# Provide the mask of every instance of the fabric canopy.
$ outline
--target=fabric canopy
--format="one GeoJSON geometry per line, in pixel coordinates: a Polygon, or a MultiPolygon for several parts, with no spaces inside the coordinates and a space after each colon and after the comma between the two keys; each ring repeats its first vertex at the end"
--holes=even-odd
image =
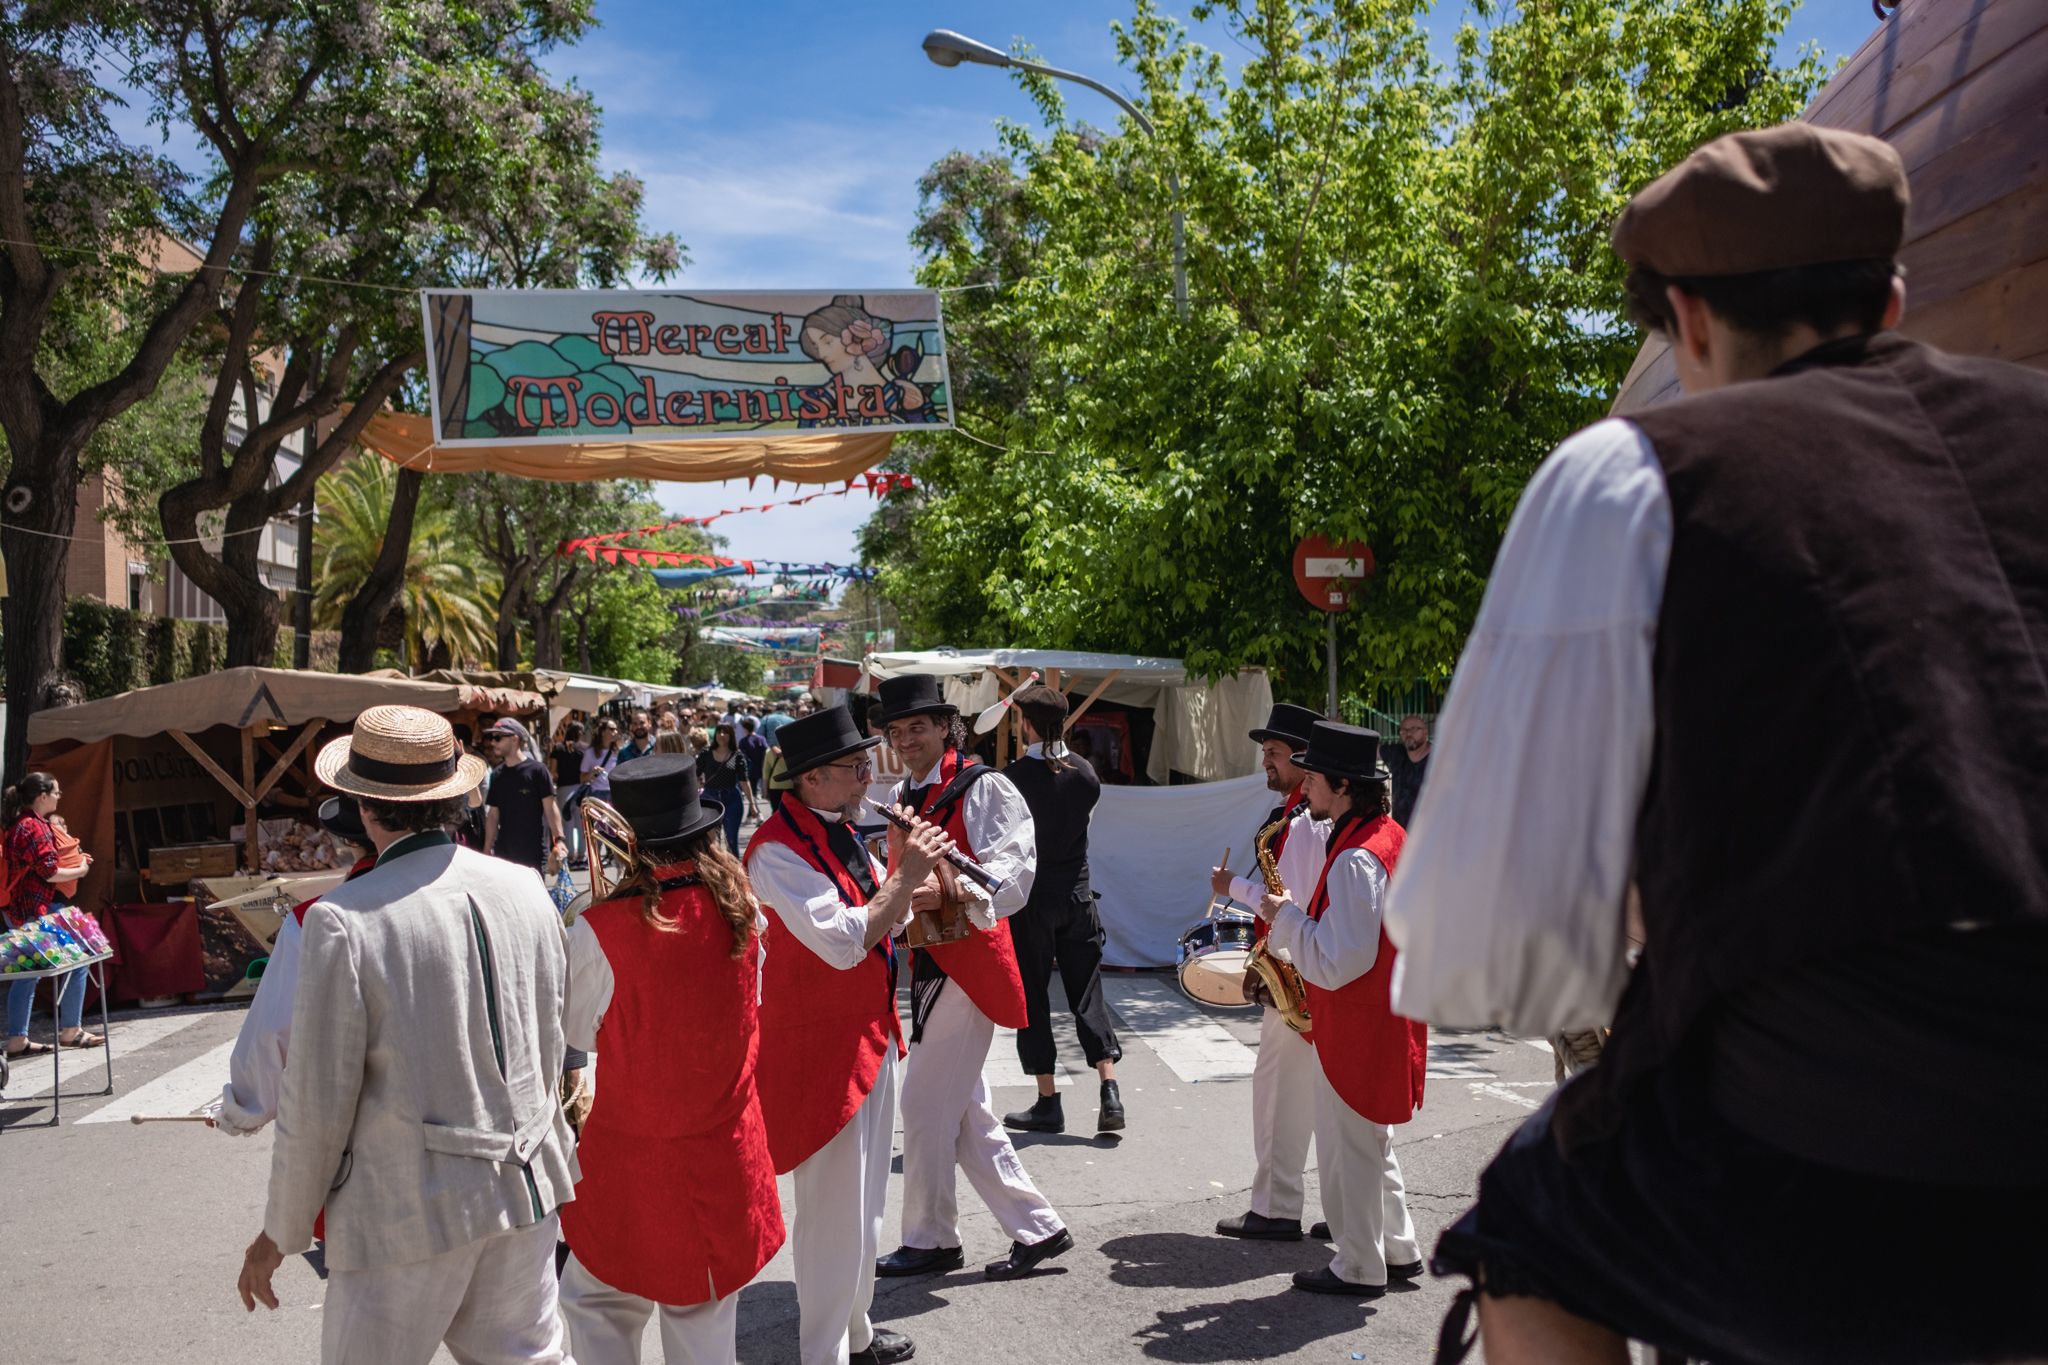
{"type": "Polygon", "coordinates": [[[843,432],[680,442],[589,441],[570,444],[515,444],[450,449],[434,446],[428,416],[382,411],[369,421],[359,443],[402,466],[437,473],[493,472],[535,479],[568,482],[625,478],[705,483],[761,475],[797,484],[842,482],[879,465],[888,455],[894,437],[890,433],[843,432]]]}
{"type": "Polygon", "coordinates": [[[407,704],[444,714],[469,709],[529,710],[544,705],[538,694],[510,689],[483,689],[462,684],[421,682],[401,678],[242,667],[72,706],[41,710],[30,717],[28,739],[32,745],[68,739],[86,744],[115,736],[148,737],[174,730],[192,734],[221,725],[241,728],[265,722],[294,725],[313,720],[350,721],[371,705],[407,704]]]}
{"type": "Polygon", "coordinates": [[[1060,670],[1064,684],[1071,687],[1098,681],[1112,671],[1120,674],[1120,681],[1171,686],[1185,685],[1187,676],[1181,660],[1090,652],[1009,648],[997,649],[942,649],[922,651],[877,652],[868,656],[868,671],[879,678],[916,674],[948,675],[973,674],[992,667],[1007,670],[1060,670]]]}

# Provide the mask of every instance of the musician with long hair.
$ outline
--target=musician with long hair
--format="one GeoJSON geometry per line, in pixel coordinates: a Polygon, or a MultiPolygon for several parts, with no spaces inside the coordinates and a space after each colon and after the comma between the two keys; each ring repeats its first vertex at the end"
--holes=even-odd
{"type": "Polygon", "coordinates": [[[611,801],[586,803],[586,831],[597,890],[607,849],[624,862],[620,882],[571,926],[564,1026],[571,1047],[601,1054],[600,1092],[582,1126],[578,1155],[583,1176],[562,1220],[572,1252],[561,1277],[561,1304],[575,1359],[595,1365],[637,1361],[646,1322],[658,1312],[665,1358],[672,1365],[735,1360],[738,1295],[783,1244],[784,1228],[755,1075],[760,1029],[761,918],[742,866],[722,845],[719,808],[701,802],[695,763],[690,757],[658,754],[621,764],[611,773],[611,801]]]}
{"type": "Polygon", "coordinates": [[[745,852],[748,871],[766,912],[770,942],[764,979],[760,1085],[771,1157],[777,1173],[793,1173],[794,1213],[791,1234],[802,1365],[894,1365],[915,1353],[908,1336],[873,1326],[869,1312],[889,1172],[902,1033],[896,1007],[898,960],[890,936],[909,918],[912,888],[922,885],[949,843],[941,831],[919,822],[895,845],[894,866],[886,875],[851,828],[873,770],[866,752],[882,741],[860,735],[846,706],[836,706],[783,724],[777,742],[792,778],[774,813],[757,829],[745,852]]]}
{"type": "Polygon", "coordinates": [[[962,933],[915,949],[912,966],[912,1037],[903,1082],[904,1121],[902,1246],[878,1263],[877,1274],[895,1276],[937,1273],[964,1265],[956,1192],[956,1167],[964,1173],[1012,1243],[1007,1256],[984,1267],[989,1279],[1015,1278],[1073,1247],[1072,1235],[1025,1171],[992,1104],[983,1069],[997,1025],[1022,1029],[1030,1018],[1008,920],[1029,898],[1037,863],[1036,832],[1029,809],[1015,785],[965,752],[957,708],[943,700],[932,675],[908,675],[881,681],[879,718],[891,746],[913,776],[897,788],[898,803],[947,831],[955,845],[1000,881],[998,891],[941,874],[915,892],[912,909],[962,933]]]}

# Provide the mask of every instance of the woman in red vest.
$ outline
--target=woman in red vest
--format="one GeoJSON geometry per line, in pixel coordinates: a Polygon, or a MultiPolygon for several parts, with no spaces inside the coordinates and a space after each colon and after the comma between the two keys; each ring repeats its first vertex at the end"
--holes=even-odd
{"type": "Polygon", "coordinates": [[[1312,815],[1333,821],[1321,875],[1304,910],[1294,898],[1299,888],[1264,896],[1256,907],[1276,948],[1285,949],[1306,982],[1319,1073],[1315,1099],[1315,1133],[1322,1202],[1336,1252],[1328,1268],[1294,1274],[1294,1285],[1305,1291],[1364,1299],[1384,1295],[1389,1278],[1414,1279],[1423,1268],[1390,1138],[1390,1126],[1408,1121],[1422,1102],[1427,1048],[1425,1027],[1393,1014],[1389,998],[1396,954],[1382,927],[1386,890],[1406,835],[1390,815],[1389,774],[1381,762],[1379,734],[1359,727],[1318,721],[1294,763],[1307,772],[1302,788],[1312,815]]]}
{"type": "Polygon", "coordinates": [[[564,1031],[572,1048],[601,1055],[598,1093],[581,1130],[577,1197],[563,1208],[563,1231],[572,1251],[561,1280],[561,1304],[575,1359],[595,1365],[637,1361],[645,1323],[659,1310],[665,1360],[698,1364],[735,1359],[738,1295],[783,1244],[784,1227],[755,1080],[762,922],[742,866],[723,847],[718,807],[701,802],[694,758],[659,753],[620,765],[611,773],[609,802],[631,828],[635,856],[614,896],[586,911],[571,929],[564,1031]]]}

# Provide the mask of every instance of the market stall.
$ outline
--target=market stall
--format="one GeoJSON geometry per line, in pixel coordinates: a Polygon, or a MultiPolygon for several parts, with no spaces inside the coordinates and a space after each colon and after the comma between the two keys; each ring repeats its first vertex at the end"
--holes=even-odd
{"type": "Polygon", "coordinates": [[[164,945],[161,955],[178,954],[179,964],[135,962],[136,979],[175,983],[170,993],[232,994],[268,941],[231,913],[202,914],[212,900],[244,897],[272,882],[287,883],[271,900],[290,894],[291,879],[328,874],[342,855],[318,826],[314,811],[326,794],[312,768],[320,742],[375,704],[413,704],[470,725],[480,714],[540,714],[543,698],[523,689],[413,680],[393,675],[342,675],[259,668],[238,668],[73,706],[40,711],[29,721],[30,765],[56,773],[64,789],[63,815],[95,862],[75,896],[84,909],[108,913],[116,943],[164,945]],[[134,934],[121,924],[123,908],[133,908],[134,934]],[[199,943],[199,964],[184,961],[193,942],[199,943]],[[196,935],[182,922],[197,917],[196,935]]]}
{"type": "MultiPolygon", "coordinates": [[[[1264,722],[1273,700],[1265,671],[1253,668],[1208,682],[1189,676],[1179,659],[1030,649],[945,650],[870,654],[865,664],[864,691],[881,678],[920,673],[940,676],[944,695],[970,720],[1022,684],[1033,671],[1069,697],[1069,741],[1090,758],[1105,781],[1090,831],[1090,870],[1106,935],[1105,963],[1132,967],[1173,965],[1179,936],[1199,918],[1209,897],[1209,869],[1227,846],[1236,849],[1242,867],[1251,834],[1272,801],[1247,732],[1264,722]]],[[[881,799],[908,775],[886,744],[876,751],[875,798],[881,799]]],[[[996,731],[993,758],[1000,767],[1021,749],[1013,719],[996,731]]]]}

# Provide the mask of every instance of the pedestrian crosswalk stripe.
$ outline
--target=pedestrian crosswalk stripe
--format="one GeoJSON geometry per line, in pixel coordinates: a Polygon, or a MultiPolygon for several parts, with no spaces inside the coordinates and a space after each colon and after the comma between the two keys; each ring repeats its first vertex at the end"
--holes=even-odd
{"type": "Polygon", "coordinates": [[[230,1039],[207,1052],[159,1076],[123,1096],[118,1097],[77,1121],[81,1124],[125,1122],[134,1114],[190,1114],[217,1097],[228,1080],[229,1062],[236,1040],[230,1039]]]}
{"type": "Polygon", "coordinates": [[[1152,977],[1106,974],[1102,979],[1103,993],[1130,1033],[1137,1035],[1182,1082],[1195,1083],[1248,1079],[1252,1074],[1256,1051],[1242,1043],[1167,981],[1152,977]]]}
{"type": "MultiPolygon", "coordinates": [[[[177,1014],[153,1014],[131,1020],[118,1018],[110,1023],[110,1042],[118,1067],[145,1048],[207,1017],[206,1011],[177,1014]]],[[[5,1100],[14,1101],[48,1095],[52,1089],[53,1059],[48,1055],[11,1060],[9,1082],[4,1093],[5,1100]]],[[[62,1061],[67,1096],[74,1090],[104,1086],[106,1057],[100,1050],[66,1050],[62,1061]],[[87,1080],[95,1083],[95,1087],[86,1087],[87,1080]]]]}

